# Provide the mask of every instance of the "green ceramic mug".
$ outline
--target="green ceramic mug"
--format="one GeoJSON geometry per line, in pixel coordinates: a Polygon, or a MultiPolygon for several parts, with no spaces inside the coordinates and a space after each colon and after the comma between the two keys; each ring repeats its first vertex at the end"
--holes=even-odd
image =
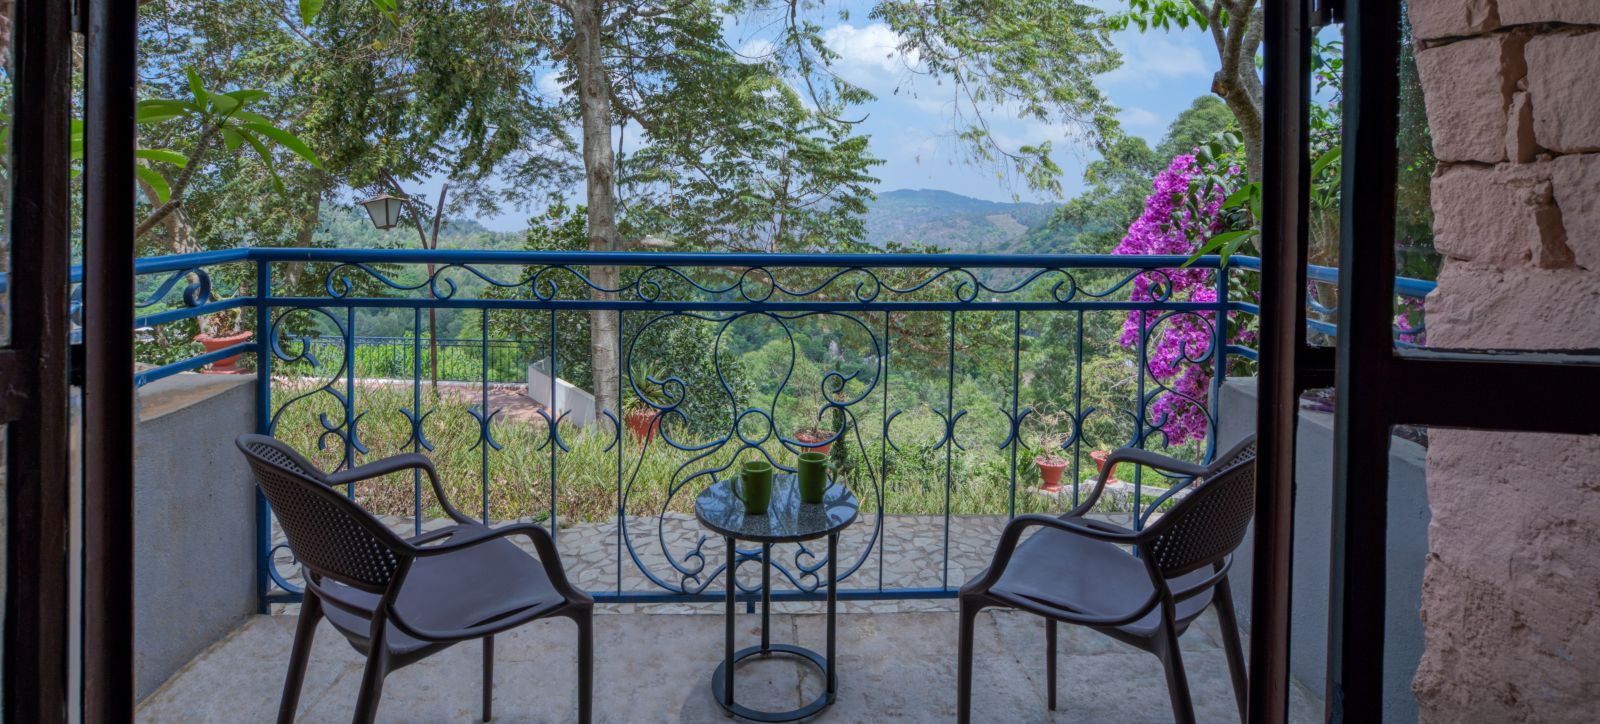
{"type": "Polygon", "coordinates": [[[803,452],[798,457],[797,472],[800,498],[802,503],[813,504],[822,502],[828,483],[827,475],[829,455],[819,452],[803,452]]]}
{"type": "Polygon", "coordinates": [[[731,486],[735,495],[743,502],[746,514],[761,515],[767,513],[771,502],[773,469],[771,463],[765,460],[751,460],[743,463],[740,468],[739,479],[731,486]]]}

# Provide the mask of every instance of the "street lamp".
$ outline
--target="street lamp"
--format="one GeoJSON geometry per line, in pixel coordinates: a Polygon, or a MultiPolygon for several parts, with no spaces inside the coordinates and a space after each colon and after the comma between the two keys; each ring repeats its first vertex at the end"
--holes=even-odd
{"type": "Polygon", "coordinates": [[[366,209],[376,229],[385,230],[393,228],[400,222],[400,216],[404,206],[409,200],[405,198],[393,196],[386,192],[360,202],[366,209]]]}

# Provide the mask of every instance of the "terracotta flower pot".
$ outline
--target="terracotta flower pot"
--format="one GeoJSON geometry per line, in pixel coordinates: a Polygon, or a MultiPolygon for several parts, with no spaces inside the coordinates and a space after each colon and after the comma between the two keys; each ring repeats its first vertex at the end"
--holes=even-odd
{"type": "Polygon", "coordinates": [[[803,452],[817,452],[825,454],[830,453],[832,442],[822,442],[833,436],[831,432],[811,430],[795,432],[795,440],[803,452]]]}
{"type": "Polygon", "coordinates": [[[1106,463],[1110,455],[1110,451],[1100,450],[1096,450],[1090,452],[1090,457],[1096,464],[1098,472],[1104,473],[1106,463]]]}
{"type": "Polygon", "coordinates": [[[1055,493],[1061,490],[1060,482],[1068,465],[1068,461],[1062,457],[1040,455],[1035,458],[1035,462],[1039,469],[1042,481],[1041,490],[1046,492],[1055,493]]]}
{"type": "Polygon", "coordinates": [[[658,431],[661,423],[659,411],[649,408],[631,410],[626,414],[624,419],[630,433],[644,444],[651,442],[658,431]]]}
{"type": "MultiPolygon", "coordinates": [[[[240,331],[226,336],[215,336],[205,333],[198,334],[193,339],[203,345],[206,354],[242,343],[252,337],[253,333],[249,331],[240,331]]],[[[241,372],[236,366],[240,355],[233,355],[212,363],[203,373],[212,374],[236,374],[241,372]]]]}

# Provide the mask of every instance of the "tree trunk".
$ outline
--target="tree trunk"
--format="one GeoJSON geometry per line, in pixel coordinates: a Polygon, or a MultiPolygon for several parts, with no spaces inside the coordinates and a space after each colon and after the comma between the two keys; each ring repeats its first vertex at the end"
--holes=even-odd
{"type": "MultiPolygon", "coordinates": [[[[582,150],[586,176],[587,221],[590,251],[615,252],[620,246],[616,224],[615,163],[611,137],[613,117],[608,75],[603,59],[603,4],[598,0],[572,0],[573,58],[577,78],[582,126],[582,150]]],[[[617,394],[619,359],[617,344],[618,316],[614,311],[591,311],[592,392],[598,418],[605,409],[621,418],[622,412],[617,394]]],[[[620,277],[618,268],[609,266],[590,266],[590,281],[604,289],[616,289],[620,277]]],[[[616,294],[592,289],[591,296],[594,300],[614,299],[616,294]]]]}
{"type": "Polygon", "coordinates": [[[1238,122],[1246,153],[1248,180],[1261,180],[1264,142],[1264,90],[1255,65],[1256,54],[1260,47],[1264,31],[1264,12],[1252,2],[1241,1],[1230,11],[1217,3],[1209,9],[1210,27],[1221,65],[1213,79],[1212,92],[1223,100],[1238,122]],[[1226,26],[1219,22],[1223,13],[1229,14],[1226,26]]]}

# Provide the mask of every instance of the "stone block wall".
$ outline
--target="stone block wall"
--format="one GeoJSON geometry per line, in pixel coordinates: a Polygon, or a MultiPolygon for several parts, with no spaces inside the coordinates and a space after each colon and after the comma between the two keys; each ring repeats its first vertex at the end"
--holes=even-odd
{"type": "MultiPolygon", "coordinates": [[[[1593,0],[1410,0],[1410,17],[1419,45],[1417,56],[1439,168],[1433,183],[1436,246],[1446,259],[1437,290],[1428,300],[1429,346],[1444,348],[1550,349],[1600,347],[1600,3],[1593,0]]],[[[1427,471],[1432,520],[1422,602],[1426,649],[1413,683],[1422,721],[1593,721],[1600,696],[1600,488],[1600,438],[1436,429],[1431,436],[1427,471]]],[[[1572,390],[1572,405],[1600,402],[1600,390],[1572,390]]]]}

